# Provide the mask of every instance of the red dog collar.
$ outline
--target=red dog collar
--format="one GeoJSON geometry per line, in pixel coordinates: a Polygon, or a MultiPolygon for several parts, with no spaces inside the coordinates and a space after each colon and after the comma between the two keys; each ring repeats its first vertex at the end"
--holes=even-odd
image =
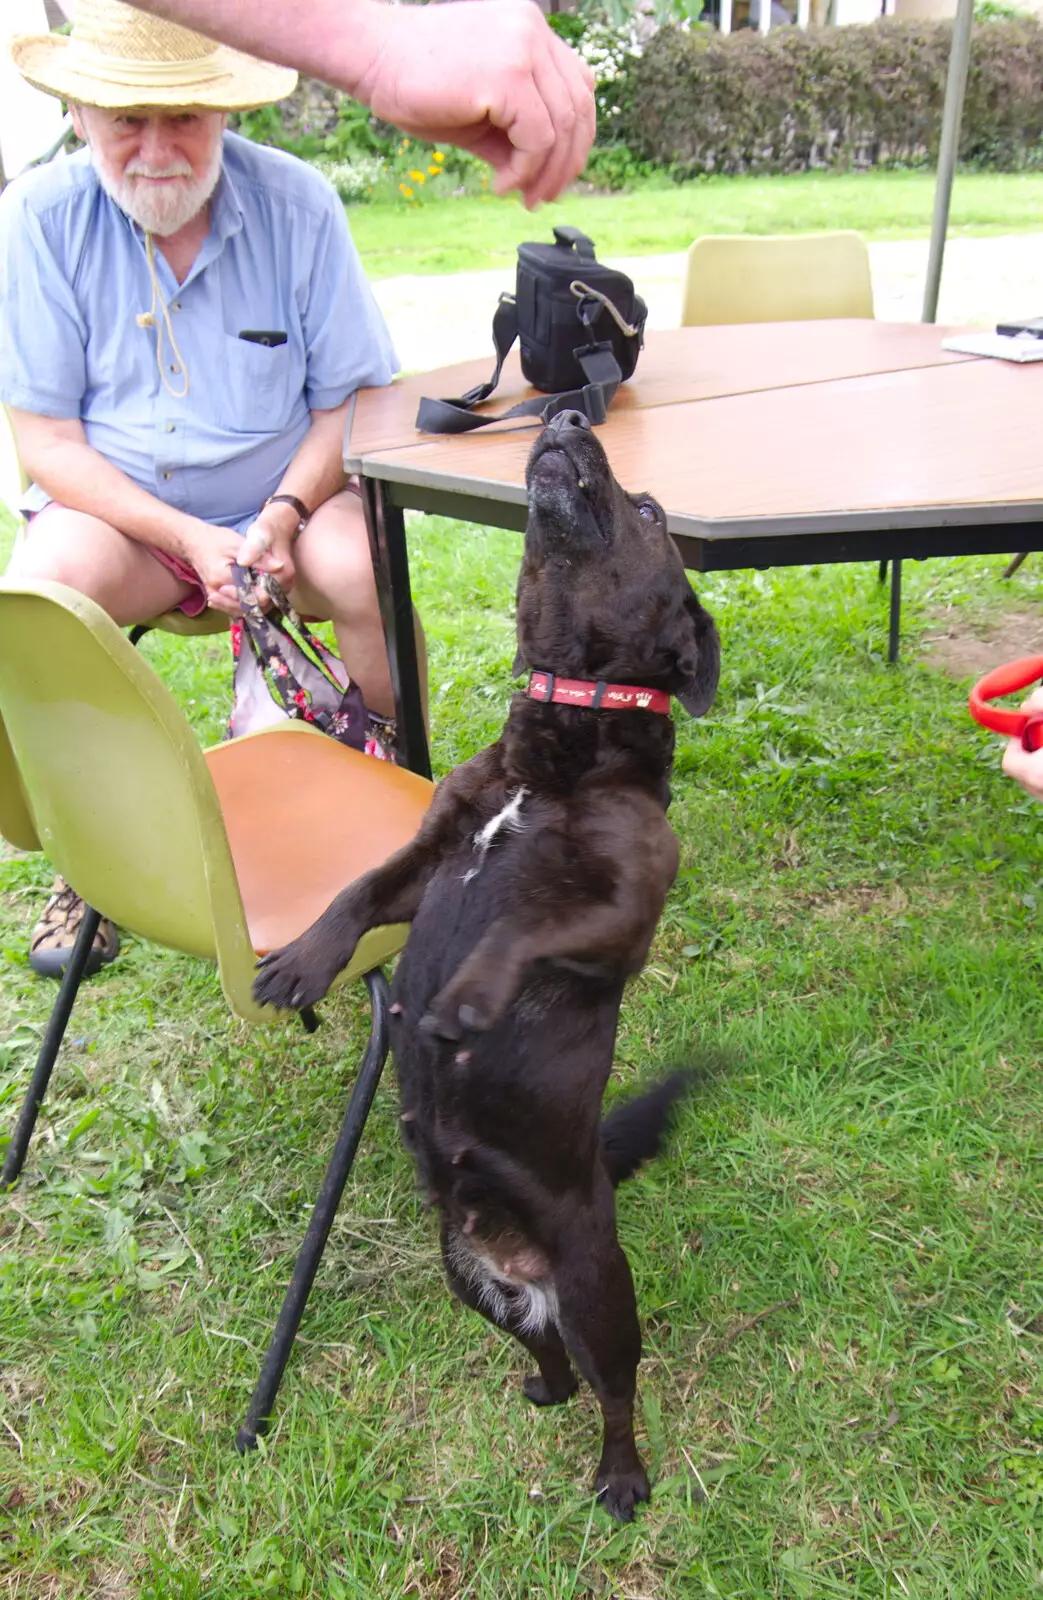
{"type": "Polygon", "coordinates": [[[670,695],[665,691],[628,685],[611,684],[601,680],[594,681],[565,679],[548,672],[536,670],[532,672],[525,692],[529,698],[542,702],[551,702],[595,709],[638,709],[661,714],[670,714],[670,695]]]}

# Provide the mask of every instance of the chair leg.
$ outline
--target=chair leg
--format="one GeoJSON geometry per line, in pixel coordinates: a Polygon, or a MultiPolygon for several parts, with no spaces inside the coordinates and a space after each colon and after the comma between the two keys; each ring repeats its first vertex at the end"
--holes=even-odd
{"type": "Polygon", "coordinates": [[[1026,559],[1029,552],[1022,552],[1013,556],[1010,562],[1003,573],[1003,578],[1008,579],[1013,576],[1026,559]]]}
{"type": "Polygon", "coordinates": [[[89,906],[85,906],[74,944],[63,974],[57,998],[50,1017],[29,1088],[8,1147],[0,1179],[0,1190],[13,1185],[22,1170],[28,1147],[92,947],[101,918],[99,913],[89,906]]]}
{"type": "Polygon", "coordinates": [[[128,638],[131,645],[136,647],[140,640],[152,630],[149,624],[142,623],[131,627],[128,634],[128,638]]]}
{"type": "Polygon", "coordinates": [[[901,605],[901,589],[902,561],[897,559],[892,561],[892,577],[890,603],[889,639],[888,658],[889,664],[896,664],[898,658],[901,605]]]}
{"type": "Polygon", "coordinates": [[[381,969],[376,969],[364,975],[370,996],[372,1016],[370,1038],[329,1166],[292,1274],[284,1301],[244,1422],[235,1439],[240,1454],[256,1447],[258,1435],[267,1430],[279,1386],[362,1134],[388,1052],[388,983],[381,969]]]}

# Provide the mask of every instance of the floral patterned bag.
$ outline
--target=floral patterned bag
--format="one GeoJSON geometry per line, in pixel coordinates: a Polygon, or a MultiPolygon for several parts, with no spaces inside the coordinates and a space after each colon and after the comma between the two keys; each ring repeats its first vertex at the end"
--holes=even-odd
{"type": "Polygon", "coordinates": [[[273,576],[233,565],[231,569],[244,614],[230,625],[234,663],[234,696],[227,737],[234,738],[298,718],[356,750],[393,760],[393,725],[367,712],[359,686],[351,681],[341,658],[314,636],[292,607],[273,576]],[[266,613],[254,597],[254,586],[262,586],[272,605],[266,613]]]}

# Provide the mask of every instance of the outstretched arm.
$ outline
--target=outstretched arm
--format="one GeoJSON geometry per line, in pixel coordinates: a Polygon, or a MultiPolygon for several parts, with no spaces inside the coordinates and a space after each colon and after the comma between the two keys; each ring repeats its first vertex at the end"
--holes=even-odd
{"type": "Polygon", "coordinates": [[[534,0],[452,0],[430,5],[392,5],[383,0],[303,0],[292,6],[277,0],[133,0],[140,8],[204,33],[251,54],[302,70],[341,89],[369,106],[375,115],[422,139],[452,143],[477,154],[495,169],[497,192],[519,188],[528,207],[553,199],[582,171],[595,133],[593,78],[588,66],[549,28],[534,0]]]}

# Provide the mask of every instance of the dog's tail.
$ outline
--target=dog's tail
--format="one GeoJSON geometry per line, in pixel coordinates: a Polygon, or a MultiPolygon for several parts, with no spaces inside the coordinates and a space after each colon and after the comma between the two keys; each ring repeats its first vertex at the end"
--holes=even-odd
{"type": "Polygon", "coordinates": [[[675,1073],[648,1092],[614,1109],[603,1121],[601,1129],[602,1154],[609,1177],[614,1187],[631,1177],[642,1164],[656,1156],[671,1125],[676,1105],[680,1098],[694,1088],[698,1076],[688,1069],[675,1073]]]}

